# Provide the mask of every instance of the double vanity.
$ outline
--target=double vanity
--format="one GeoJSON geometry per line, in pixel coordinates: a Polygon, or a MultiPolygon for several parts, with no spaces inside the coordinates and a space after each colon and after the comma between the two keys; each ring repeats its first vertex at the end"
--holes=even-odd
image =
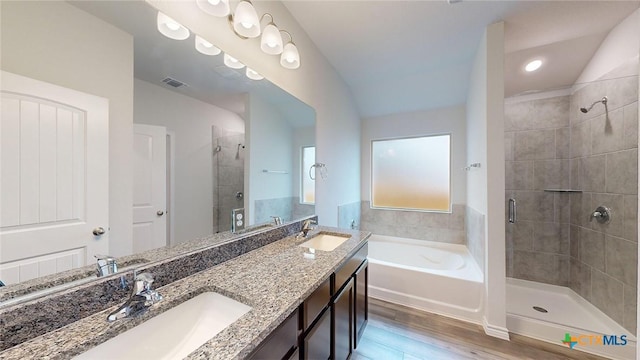
{"type": "MultiPolygon", "coordinates": [[[[284,358],[289,359],[345,359],[351,354],[366,323],[367,313],[367,240],[370,233],[322,227],[311,230],[302,237],[303,220],[256,231],[243,236],[202,247],[202,241],[193,243],[191,252],[184,243],[181,254],[141,265],[135,270],[154,274],[153,289],[163,298],[138,314],[107,322],[107,317],[126,301],[130,291],[117,288],[122,274],[131,285],[133,281],[133,271],[115,275],[101,281],[84,285],[17,304],[0,308],[0,323],[4,343],[0,359],[48,358],[146,358],[233,359],[237,358],[264,359],[284,358]],[[90,295],[99,299],[86,299],[90,295]]],[[[143,258],[151,258],[153,254],[139,254],[143,258]]]]}

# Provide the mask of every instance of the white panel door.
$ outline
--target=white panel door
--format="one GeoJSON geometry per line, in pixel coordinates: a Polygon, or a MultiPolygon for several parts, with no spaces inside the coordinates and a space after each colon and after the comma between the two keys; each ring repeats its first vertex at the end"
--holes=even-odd
{"type": "Polygon", "coordinates": [[[8,284],[83,266],[94,260],[92,255],[108,252],[108,100],[51,84],[2,71],[1,92],[0,154],[0,280],[8,284]],[[106,233],[95,236],[93,230],[102,227],[106,233]]]}
{"type": "Polygon", "coordinates": [[[139,124],[134,124],[134,159],[133,224],[133,252],[136,253],[160,247],[166,245],[166,229],[167,225],[166,204],[166,138],[167,132],[165,127],[139,124]]]}

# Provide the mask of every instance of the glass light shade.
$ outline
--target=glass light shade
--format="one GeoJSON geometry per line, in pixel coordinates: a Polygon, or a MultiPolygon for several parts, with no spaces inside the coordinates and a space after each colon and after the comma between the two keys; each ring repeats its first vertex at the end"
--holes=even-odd
{"type": "Polygon", "coordinates": [[[256,80],[260,80],[264,79],[264,77],[251,68],[247,67],[246,70],[246,75],[249,79],[256,80]]]}
{"type": "Polygon", "coordinates": [[[283,51],[281,55],[280,63],[284,68],[291,69],[296,69],[300,67],[300,58],[298,50],[296,46],[292,42],[288,42],[284,47],[283,51]]]}
{"type": "Polygon", "coordinates": [[[220,17],[224,17],[230,14],[229,0],[196,0],[198,7],[203,11],[211,15],[220,17]]]}
{"type": "Polygon", "coordinates": [[[197,51],[205,55],[209,55],[212,56],[217,55],[221,53],[221,50],[212,44],[200,37],[200,36],[196,35],[195,40],[195,47],[197,51]]]}
{"type": "Polygon", "coordinates": [[[282,53],[283,49],[283,42],[282,37],[279,30],[275,24],[271,23],[264,28],[261,39],[261,49],[264,53],[272,55],[278,55],[282,53]]]}
{"type": "Polygon", "coordinates": [[[241,62],[229,55],[225,53],[224,56],[224,64],[229,67],[235,69],[240,69],[244,67],[245,65],[241,63],[241,62]]]}
{"type": "Polygon", "coordinates": [[[169,38],[177,40],[182,40],[186,39],[191,35],[188,29],[166,15],[158,11],[157,20],[157,28],[160,33],[169,38]]]}
{"type": "Polygon", "coordinates": [[[250,2],[244,0],[239,3],[233,16],[233,27],[236,33],[247,38],[255,38],[259,36],[261,32],[260,28],[259,19],[256,10],[250,2]]]}

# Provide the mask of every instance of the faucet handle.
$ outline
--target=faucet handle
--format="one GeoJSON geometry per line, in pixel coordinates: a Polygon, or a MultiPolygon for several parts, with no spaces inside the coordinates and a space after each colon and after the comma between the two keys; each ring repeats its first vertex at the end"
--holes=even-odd
{"type": "Polygon", "coordinates": [[[153,273],[145,272],[143,273],[137,274],[134,279],[136,289],[139,290],[138,293],[142,291],[149,290],[151,289],[151,285],[154,281],[153,273]]]}
{"type": "Polygon", "coordinates": [[[148,272],[144,272],[136,275],[134,279],[134,286],[132,292],[132,297],[138,295],[142,296],[146,298],[149,304],[147,306],[152,304],[158,301],[162,300],[162,296],[156,291],[150,288],[154,280],[153,274],[148,272]]]}
{"type": "Polygon", "coordinates": [[[94,257],[97,261],[97,273],[98,277],[112,274],[117,273],[118,269],[117,268],[117,262],[115,257],[108,255],[95,254],[94,257]]]}

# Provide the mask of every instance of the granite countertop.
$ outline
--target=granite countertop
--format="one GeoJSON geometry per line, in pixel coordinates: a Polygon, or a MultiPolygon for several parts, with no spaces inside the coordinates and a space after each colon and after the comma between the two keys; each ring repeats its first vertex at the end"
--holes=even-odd
{"type": "Polygon", "coordinates": [[[214,291],[253,307],[250,311],[191,354],[187,359],[236,359],[246,357],[332,273],[369,238],[370,233],[323,227],[319,227],[303,240],[290,236],[257,249],[193,275],[174,282],[157,289],[164,299],[150,308],[147,313],[139,317],[120,320],[110,323],[105,318],[115,307],[110,308],[28,341],[0,353],[0,358],[7,359],[40,358],[68,358],[81,353],[203,292],[214,291]],[[316,251],[315,259],[304,258],[305,248],[298,246],[319,231],[351,235],[351,237],[332,252],[316,251]]]}

